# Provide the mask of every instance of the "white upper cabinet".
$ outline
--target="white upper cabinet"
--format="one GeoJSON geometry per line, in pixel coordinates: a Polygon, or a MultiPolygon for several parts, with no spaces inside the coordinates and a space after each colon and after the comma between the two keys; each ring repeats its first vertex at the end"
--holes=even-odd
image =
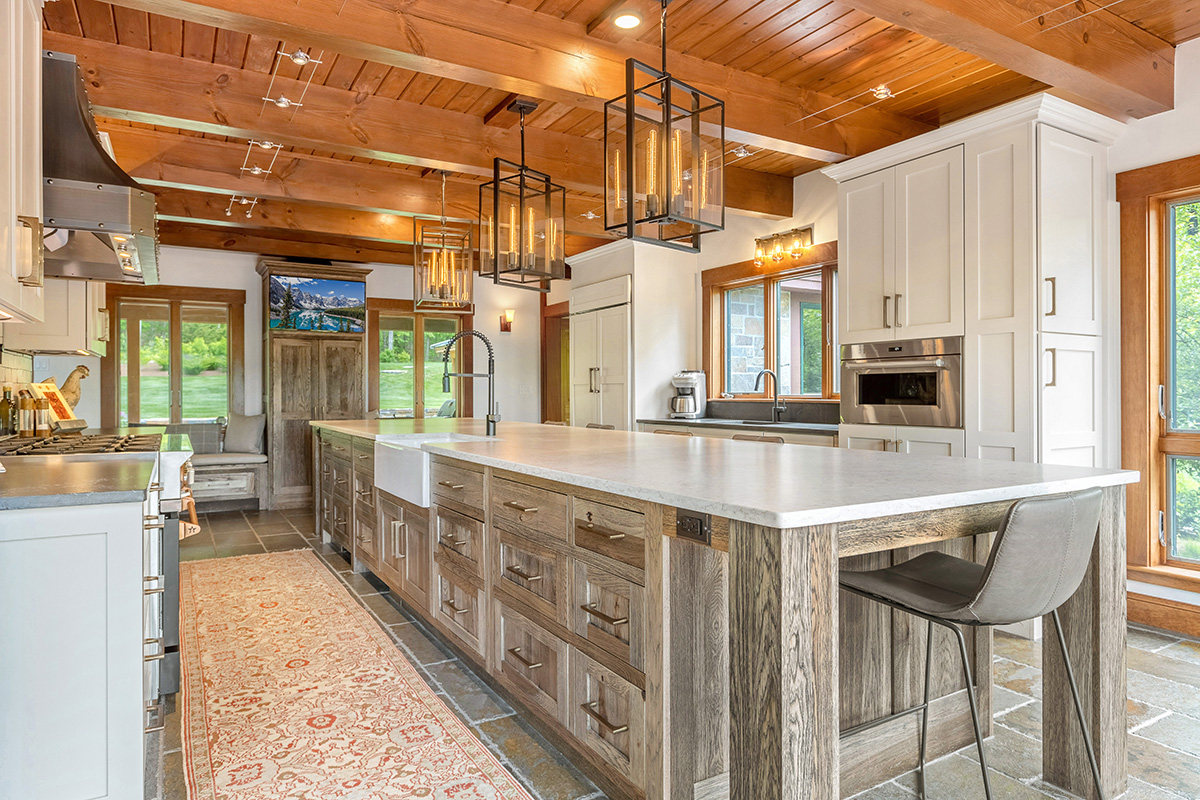
{"type": "Polygon", "coordinates": [[[1038,170],[1039,261],[1041,277],[1040,330],[1047,332],[1101,335],[1101,274],[1104,221],[1103,203],[1107,148],[1101,144],[1047,125],[1038,125],[1038,170]]]}
{"type": "Polygon", "coordinates": [[[839,289],[842,344],[963,335],[963,148],[958,146],[844,182],[839,193],[839,289]]]}
{"type": "Polygon", "coordinates": [[[42,203],[41,0],[13,0],[0,9],[0,111],[0,318],[11,318],[18,321],[40,321],[43,317],[42,268],[42,203]]]}
{"type": "Polygon", "coordinates": [[[46,280],[44,289],[45,321],[5,325],[5,348],[13,350],[32,352],[85,353],[98,356],[105,356],[109,331],[109,319],[105,299],[105,284],[96,281],[68,280],[51,278],[46,280]]]}

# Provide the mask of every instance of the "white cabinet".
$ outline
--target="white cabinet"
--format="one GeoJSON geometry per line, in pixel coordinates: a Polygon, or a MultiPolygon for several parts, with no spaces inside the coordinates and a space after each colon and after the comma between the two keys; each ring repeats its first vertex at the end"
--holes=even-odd
{"type": "Polygon", "coordinates": [[[579,427],[592,423],[610,425],[622,430],[629,430],[632,422],[631,401],[631,329],[628,280],[616,279],[616,284],[609,288],[597,283],[584,294],[582,302],[574,303],[570,324],[571,424],[579,427]],[[621,301],[613,306],[607,302],[614,299],[621,301]],[[600,306],[587,311],[589,305],[600,306]]]}
{"type": "Polygon", "coordinates": [[[851,343],[963,335],[963,147],[957,146],[844,182],[839,190],[839,297],[842,343],[851,343]]]}
{"type": "Polygon", "coordinates": [[[839,426],[839,446],[847,449],[870,450],[886,452],[897,452],[924,455],[935,455],[962,457],[966,455],[965,433],[962,429],[875,425],[844,424],[839,426]]]}
{"type": "Polygon", "coordinates": [[[42,277],[42,196],[41,33],[42,27],[41,0],[11,0],[0,9],[0,88],[0,319],[11,318],[22,321],[39,321],[43,318],[42,277]]]}
{"type": "Polygon", "coordinates": [[[1040,383],[1041,387],[1040,462],[1045,463],[1092,467],[1104,466],[1101,402],[1102,392],[1101,383],[1102,369],[1100,337],[1048,333],[1041,336],[1040,383]]]}
{"type": "Polygon", "coordinates": [[[109,331],[109,318],[105,303],[105,283],[93,281],[47,279],[44,287],[45,321],[5,325],[5,348],[19,351],[76,353],[83,351],[96,356],[105,355],[109,331]]]}

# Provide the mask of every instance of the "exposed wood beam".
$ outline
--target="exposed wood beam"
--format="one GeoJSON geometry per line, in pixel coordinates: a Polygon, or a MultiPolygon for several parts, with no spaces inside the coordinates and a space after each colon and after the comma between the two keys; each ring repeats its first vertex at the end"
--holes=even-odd
{"type": "MultiPolygon", "coordinates": [[[[119,164],[134,177],[152,187],[167,187],[292,200],[409,216],[437,217],[440,213],[440,181],[424,180],[405,170],[281,151],[271,175],[262,177],[241,176],[238,171],[245,153],[245,145],[121,126],[107,126],[119,164]]],[[[449,179],[446,190],[447,216],[468,222],[478,218],[478,184],[460,179],[449,179]]],[[[599,221],[583,219],[582,214],[600,204],[598,199],[567,195],[566,232],[585,236],[604,237],[599,221]]]]}
{"type": "MultiPolygon", "coordinates": [[[[309,88],[303,112],[292,118],[262,104],[270,75],[46,31],[44,46],[76,55],[84,74],[89,100],[98,115],[241,138],[265,138],[297,146],[489,177],[495,156],[517,157],[520,133],[470,115],[313,84],[309,88]],[[172,76],[165,84],[162,75],[172,76]]],[[[529,128],[525,139],[529,162],[572,190],[603,193],[603,144],[594,139],[529,128]]],[[[790,218],[793,198],[791,178],[726,166],[726,203],[729,208],[764,217],[790,218]]],[[[298,97],[304,84],[277,77],[275,91],[298,97]]]]}
{"type": "Polygon", "coordinates": [[[1168,43],[1105,10],[1093,0],[1080,0],[1065,6],[1058,0],[908,0],[901,4],[892,0],[847,0],[851,6],[902,27],[973,54],[1067,92],[1117,115],[1141,118],[1174,108],[1174,51],[1168,43]],[[1067,21],[1088,12],[1095,12],[1074,22],[1067,21]]]}
{"type": "MultiPolygon", "coordinates": [[[[585,25],[494,0],[406,0],[402,3],[371,0],[346,0],[338,13],[332,4],[247,3],[242,0],[114,0],[114,4],[223,28],[306,43],[349,56],[599,111],[605,100],[625,92],[625,60],[631,56],[657,64],[658,48],[630,40],[615,44],[587,36],[585,25]]],[[[928,131],[930,126],[868,106],[834,123],[821,125],[822,111],[837,104],[837,116],[857,107],[825,95],[674,52],[668,59],[674,75],[727,101],[726,118],[730,139],[753,146],[824,161],[842,160],[928,131]],[[811,114],[819,116],[796,123],[811,114]]]]}
{"type": "MultiPolygon", "coordinates": [[[[297,232],[276,235],[268,231],[227,228],[163,220],[159,225],[159,238],[162,245],[255,253],[274,256],[320,258],[341,261],[382,263],[412,266],[412,248],[400,245],[368,244],[360,240],[352,240],[320,234],[305,234],[297,232]]],[[[164,282],[170,282],[170,260],[161,267],[164,282]]]]}
{"type": "Polygon", "coordinates": [[[484,114],[482,122],[486,125],[495,125],[507,128],[512,128],[520,119],[514,114],[505,114],[512,102],[518,99],[520,95],[510,92],[498,103],[484,114]]]}

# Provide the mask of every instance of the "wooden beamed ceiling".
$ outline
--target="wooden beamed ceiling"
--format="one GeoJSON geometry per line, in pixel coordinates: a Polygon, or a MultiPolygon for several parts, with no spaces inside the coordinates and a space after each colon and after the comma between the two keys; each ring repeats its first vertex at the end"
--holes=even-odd
{"type": "MultiPolygon", "coordinates": [[[[608,21],[614,0],[306,0],[300,3],[248,3],[240,0],[60,0],[46,5],[45,47],[77,55],[100,127],[111,134],[118,160],[130,173],[159,190],[164,241],[289,255],[321,251],[352,259],[410,263],[414,219],[438,217],[441,182],[435,170],[447,170],[447,215],[468,222],[477,216],[478,190],[496,156],[515,158],[520,148],[515,116],[505,108],[518,96],[539,101],[526,126],[527,159],[568,188],[569,253],[604,242],[602,212],[604,100],[624,91],[624,59],[658,63],[657,0],[632,0],[649,22],[635,32],[619,31],[608,21]],[[269,177],[241,174],[249,138],[285,144],[269,177]],[[225,216],[231,194],[263,198],[248,219],[237,207],[225,216]],[[276,53],[305,48],[322,63],[301,68],[276,53]],[[304,99],[303,108],[283,110],[262,102],[269,93],[304,99]]],[[[976,112],[1047,88],[1115,116],[1142,116],[1171,107],[1175,44],[1200,33],[1200,0],[1081,0],[1068,6],[1046,0],[673,0],[668,17],[669,69],[681,78],[724,99],[728,129],[727,206],[769,219],[791,216],[793,176],[897,142],[976,112]],[[895,96],[878,101],[868,91],[885,82],[895,96]]],[[[265,165],[272,153],[256,151],[251,162],[265,165]]]]}

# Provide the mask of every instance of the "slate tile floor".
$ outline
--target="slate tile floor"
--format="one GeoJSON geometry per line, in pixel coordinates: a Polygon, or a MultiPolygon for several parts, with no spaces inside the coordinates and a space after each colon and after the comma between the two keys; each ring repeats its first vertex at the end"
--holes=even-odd
{"type": "MultiPolygon", "coordinates": [[[[192,560],[312,547],[355,597],[383,626],[432,687],[538,800],[599,800],[605,796],[445,647],[372,575],[355,575],[346,557],[314,536],[311,512],[229,512],[201,516],[202,534],[181,541],[181,560],[192,560]]],[[[1138,626],[1130,626],[1128,651],[1129,789],[1123,800],[1200,800],[1200,641],[1138,626]]],[[[997,800],[1062,800],[1063,794],[1041,783],[1041,692],[1040,645],[997,632],[993,673],[995,718],[994,736],[985,743],[997,800]]],[[[927,768],[928,800],[968,800],[984,796],[973,744],[930,764],[927,768]]],[[[182,771],[178,713],[171,713],[161,737],[163,760],[147,770],[147,800],[187,800],[182,771]]],[[[915,773],[909,773],[855,796],[855,800],[912,800],[917,797],[915,773]]]]}

